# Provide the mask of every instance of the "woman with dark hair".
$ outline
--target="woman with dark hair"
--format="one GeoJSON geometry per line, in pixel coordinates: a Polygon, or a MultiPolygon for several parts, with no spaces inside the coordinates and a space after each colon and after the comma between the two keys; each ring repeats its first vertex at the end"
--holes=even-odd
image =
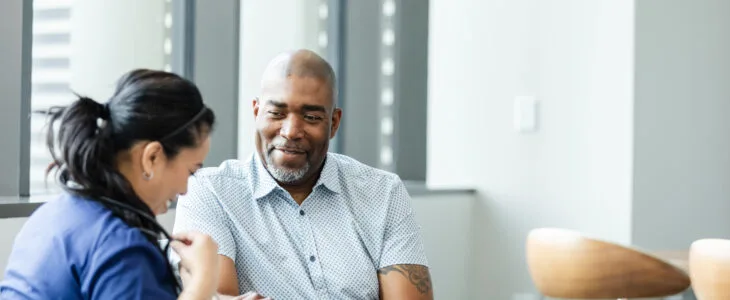
{"type": "Polygon", "coordinates": [[[188,177],[201,167],[210,147],[209,137],[215,122],[215,115],[203,102],[200,92],[193,83],[172,73],[148,70],[132,70],[119,80],[114,94],[105,105],[83,96],[68,107],[52,109],[47,139],[48,147],[53,155],[52,167],[66,193],[38,208],[28,220],[16,238],[4,279],[0,284],[0,299],[210,299],[215,295],[218,273],[217,245],[209,236],[193,232],[170,237],[155,219],[155,215],[166,212],[169,202],[186,193],[188,177]],[[186,277],[186,287],[182,290],[167,260],[168,247],[160,248],[159,239],[173,241],[168,244],[179,254],[186,277]]]}

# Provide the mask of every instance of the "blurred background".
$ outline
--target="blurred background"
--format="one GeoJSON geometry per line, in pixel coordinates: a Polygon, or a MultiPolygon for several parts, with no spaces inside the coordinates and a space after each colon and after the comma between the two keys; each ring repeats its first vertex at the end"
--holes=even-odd
{"type": "MultiPolygon", "coordinates": [[[[692,241],[706,237],[730,237],[730,119],[723,114],[730,111],[730,0],[247,0],[7,0],[0,2],[0,170],[0,270],[4,269],[13,238],[31,211],[60,191],[43,173],[51,158],[44,144],[44,116],[33,112],[74,101],[73,91],[103,102],[111,96],[116,79],[127,70],[142,67],[172,71],[194,80],[220,120],[206,165],[216,165],[228,158],[247,159],[254,150],[251,100],[258,95],[260,76],[269,60],[280,52],[302,48],[312,49],[330,61],[338,74],[339,104],[343,109],[343,124],[330,149],[370,165],[394,172],[407,181],[426,244],[437,299],[540,299],[525,264],[525,239],[529,230],[539,227],[571,228],[595,237],[648,250],[686,250],[692,241]]],[[[159,219],[171,228],[174,210],[159,219]]]]}

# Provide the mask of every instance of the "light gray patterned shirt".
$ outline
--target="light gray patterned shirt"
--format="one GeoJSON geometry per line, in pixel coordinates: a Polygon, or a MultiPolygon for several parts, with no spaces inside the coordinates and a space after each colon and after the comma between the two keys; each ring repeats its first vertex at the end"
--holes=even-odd
{"type": "Polygon", "coordinates": [[[321,175],[312,192],[300,207],[284,189],[280,187],[263,166],[257,154],[246,161],[230,160],[215,168],[204,168],[190,178],[188,193],[178,201],[174,231],[196,230],[209,234],[219,245],[219,253],[232,259],[236,265],[240,292],[255,291],[275,299],[377,299],[379,291],[377,269],[396,264],[415,264],[427,266],[427,261],[421,238],[420,228],[415,221],[410,198],[402,182],[397,175],[370,167],[344,155],[328,153],[321,175]]]}

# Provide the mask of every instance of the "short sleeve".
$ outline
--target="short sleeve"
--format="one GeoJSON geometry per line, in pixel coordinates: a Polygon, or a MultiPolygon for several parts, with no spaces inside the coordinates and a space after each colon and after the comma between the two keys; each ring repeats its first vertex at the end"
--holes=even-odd
{"type": "Polygon", "coordinates": [[[124,233],[116,234],[105,239],[95,250],[89,262],[89,267],[83,276],[81,281],[83,294],[88,299],[176,299],[172,278],[161,251],[148,241],[140,233],[129,230],[124,233]]]}
{"type": "Polygon", "coordinates": [[[236,245],[229,227],[225,212],[222,209],[216,196],[207,185],[207,180],[191,176],[188,183],[188,193],[178,199],[173,233],[188,231],[198,231],[207,234],[212,237],[217,244],[219,249],[218,253],[227,257],[235,262],[236,245]]]}
{"type": "Polygon", "coordinates": [[[419,227],[415,219],[415,215],[412,209],[411,203],[411,199],[402,181],[396,175],[396,180],[390,190],[388,214],[386,218],[385,232],[383,238],[383,244],[378,269],[392,265],[403,264],[414,264],[428,266],[428,263],[425,252],[419,227]]]}

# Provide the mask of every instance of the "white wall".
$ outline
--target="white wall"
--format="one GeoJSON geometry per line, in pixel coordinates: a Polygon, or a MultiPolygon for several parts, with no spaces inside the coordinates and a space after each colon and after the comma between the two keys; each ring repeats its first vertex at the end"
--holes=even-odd
{"type": "Polygon", "coordinates": [[[718,0],[683,1],[679,0],[637,0],[636,49],[636,119],[634,213],[633,241],[646,248],[663,249],[686,249],[693,240],[706,237],[730,238],[730,183],[730,119],[727,115],[730,107],[730,1],[718,0]]]}
{"type": "Polygon", "coordinates": [[[317,50],[318,16],[318,0],[242,0],[241,5],[240,49],[239,126],[238,157],[248,157],[255,149],[253,135],[254,130],[252,106],[252,100],[259,95],[260,83],[260,78],[268,62],[280,53],[301,48],[317,50]]]}
{"type": "Polygon", "coordinates": [[[12,249],[12,245],[17,234],[25,222],[26,218],[12,218],[10,219],[0,219],[0,271],[0,281],[4,276],[5,270],[7,263],[7,261],[12,249]]]}
{"type": "Polygon", "coordinates": [[[422,229],[424,245],[429,262],[433,285],[435,299],[474,299],[469,297],[470,285],[470,266],[472,262],[473,237],[471,212],[474,208],[476,198],[474,194],[454,193],[456,194],[441,194],[418,196],[413,198],[413,206],[416,214],[416,218],[422,229]]]}
{"type": "MultiPolygon", "coordinates": [[[[468,217],[474,203],[474,195],[465,193],[456,193],[419,196],[414,197],[413,204],[417,219],[422,228],[424,242],[432,273],[432,277],[436,299],[467,299],[468,291],[467,285],[468,279],[469,250],[471,246],[471,219],[468,217]]],[[[11,249],[13,240],[27,218],[15,218],[13,219],[0,219],[0,281],[3,277],[4,272],[11,249]]],[[[174,209],[166,214],[159,216],[158,220],[167,230],[171,231],[175,216],[174,209]]]]}
{"type": "Polygon", "coordinates": [[[471,272],[471,299],[510,299],[519,293],[534,292],[524,261],[524,239],[530,229],[542,226],[555,226],[571,228],[606,239],[624,243],[630,242],[633,63],[633,1],[523,0],[500,1],[496,0],[470,1],[431,0],[430,13],[428,184],[432,186],[477,186],[480,196],[472,215],[474,222],[474,259],[471,272]],[[512,129],[512,98],[519,95],[535,95],[539,102],[539,130],[531,134],[519,134],[512,129]]]}

